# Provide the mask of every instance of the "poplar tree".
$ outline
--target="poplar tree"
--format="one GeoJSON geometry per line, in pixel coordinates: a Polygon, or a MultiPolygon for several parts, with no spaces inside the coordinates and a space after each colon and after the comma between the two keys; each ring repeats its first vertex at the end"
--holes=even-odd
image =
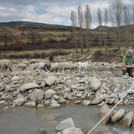
{"type": "Polygon", "coordinates": [[[81,48],[81,52],[83,53],[83,30],[82,32],[83,28],[83,12],[81,6],[78,6],[77,11],[78,9],[78,21],[80,29],[79,27],[80,30],[79,31],[80,44],[81,48]]]}
{"type": "Polygon", "coordinates": [[[73,43],[75,44],[76,52],[77,54],[78,50],[77,39],[77,19],[76,12],[72,11],[71,10],[71,14],[70,18],[72,23],[72,27],[73,39],[73,43]]]}
{"type": "Polygon", "coordinates": [[[106,28],[105,33],[105,42],[104,43],[105,47],[105,51],[107,51],[107,42],[108,44],[107,36],[108,28],[107,30],[108,18],[108,11],[109,10],[105,9],[105,14],[104,12],[105,20],[105,24],[106,28]]]}
{"type": "Polygon", "coordinates": [[[91,36],[91,32],[90,28],[91,30],[91,25],[92,19],[90,9],[88,5],[86,5],[85,16],[85,20],[86,34],[86,41],[87,51],[89,52],[91,45],[91,40],[92,42],[91,36]]]}
{"type": "Polygon", "coordinates": [[[98,15],[99,27],[99,47],[101,52],[102,44],[102,29],[101,31],[102,24],[102,20],[101,11],[99,7],[98,10],[98,15]]]}

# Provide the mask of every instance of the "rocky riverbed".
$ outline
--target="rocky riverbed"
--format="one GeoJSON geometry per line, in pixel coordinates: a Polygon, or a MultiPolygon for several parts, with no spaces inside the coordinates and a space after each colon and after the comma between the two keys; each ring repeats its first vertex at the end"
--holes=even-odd
{"type": "MultiPolygon", "coordinates": [[[[127,75],[122,76],[121,69],[121,63],[117,64],[113,63],[111,64],[104,62],[91,62],[90,66],[86,73],[85,70],[79,71],[77,68],[73,70],[69,70],[58,72],[49,72],[51,71],[45,72],[40,66],[40,62],[48,63],[48,60],[38,59],[32,59],[28,60],[27,59],[19,60],[13,60],[13,64],[12,68],[13,72],[0,72],[0,104],[5,104],[9,106],[25,106],[41,108],[49,107],[54,108],[62,107],[62,105],[67,104],[77,104],[87,106],[93,105],[97,105],[101,106],[105,104],[111,105],[115,105],[123,96],[126,92],[133,84],[134,78],[130,77],[127,75]]],[[[121,101],[120,105],[134,105],[134,90],[133,88],[126,97],[121,101]]],[[[2,110],[8,109],[7,106],[0,109],[2,110]]]]}

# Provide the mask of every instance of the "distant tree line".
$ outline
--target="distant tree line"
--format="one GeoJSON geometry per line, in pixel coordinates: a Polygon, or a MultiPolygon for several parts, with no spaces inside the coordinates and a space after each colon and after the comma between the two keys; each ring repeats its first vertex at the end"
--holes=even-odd
{"type": "MultiPolygon", "coordinates": [[[[125,44],[126,48],[130,46],[134,48],[134,7],[132,11],[128,10],[128,8],[125,4],[124,6],[121,0],[115,0],[112,5],[104,10],[104,14],[102,14],[102,12],[100,8],[99,7],[97,12],[98,24],[98,31],[99,39],[98,37],[99,43],[99,49],[101,52],[102,46],[102,45],[105,46],[105,50],[107,51],[108,39],[109,29],[108,31],[108,26],[113,27],[113,31],[112,31],[115,35],[116,36],[116,40],[114,41],[114,45],[116,45],[118,51],[119,50],[120,50],[122,44],[125,44]],[[124,26],[123,31],[122,31],[121,27],[124,26]],[[101,17],[104,16],[104,18],[101,17]]],[[[94,40],[93,39],[93,33],[91,28],[93,20],[91,15],[91,11],[90,10],[89,5],[86,5],[84,12],[81,6],[78,6],[77,11],[71,11],[71,15],[70,17],[72,24],[72,32],[73,44],[75,45],[76,51],[77,53],[78,51],[78,46],[80,46],[82,54],[83,52],[83,46],[86,46],[88,53],[90,50],[90,48],[94,40]],[[82,41],[85,37],[86,41],[82,41]]]]}
{"type": "MultiPolygon", "coordinates": [[[[22,39],[21,37],[15,34],[16,33],[12,31],[11,28],[5,27],[1,27],[0,30],[0,42],[3,43],[4,46],[10,45],[14,46],[17,50],[21,50],[23,46],[22,39]]],[[[36,31],[33,29],[34,30],[30,30],[26,35],[26,37],[29,42],[30,43],[34,45],[42,42],[42,35],[37,31],[36,31]]],[[[22,36],[24,36],[23,34],[22,36]]]]}

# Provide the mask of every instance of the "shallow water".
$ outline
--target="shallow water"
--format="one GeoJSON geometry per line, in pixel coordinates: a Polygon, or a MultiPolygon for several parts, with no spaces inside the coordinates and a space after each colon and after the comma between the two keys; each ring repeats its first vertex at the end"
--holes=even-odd
{"type": "MultiPolygon", "coordinates": [[[[27,107],[16,107],[12,108],[5,112],[0,113],[0,134],[39,134],[39,128],[43,128],[44,129],[50,134],[56,131],[55,129],[57,124],[61,121],[68,118],[72,118],[76,127],[78,127],[82,129],[84,129],[88,128],[89,131],[99,120],[99,116],[98,118],[100,107],[92,106],[71,105],[70,105],[66,105],[56,109],[47,108],[39,109],[27,107]]],[[[128,128],[123,128],[119,123],[117,124],[111,124],[105,125],[102,123],[92,132],[98,134],[109,134],[134,134],[134,131],[132,127],[128,128]]],[[[122,107],[126,109],[126,110],[133,111],[133,106],[129,106],[131,107],[122,107]]]]}

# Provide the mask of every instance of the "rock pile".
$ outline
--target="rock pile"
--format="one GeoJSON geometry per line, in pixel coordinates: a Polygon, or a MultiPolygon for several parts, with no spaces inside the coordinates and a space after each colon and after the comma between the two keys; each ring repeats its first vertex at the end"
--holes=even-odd
{"type": "MultiPolygon", "coordinates": [[[[127,113],[124,109],[120,109],[118,110],[113,110],[103,121],[104,124],[107,124],[108,122],[115,123],[120,122],[123,126],[128,128],[129,127],[132,125],[133,121],[133,117],[134,115],[132,111],[128,111],[127,113]]],[[[102,106],[100,110],[100,117],[103,118],[110,110],[109,106],[106,104],[102,106]]]]}
{"type": "MultiPolygon", "coordinates": [[[[41,108],[47,107],[56,108],[68,103],[80,104],[85,106],[96,105],[103,106],[100,113],[102,118],[110,109],[107,105],[115,105],[122,97],[126,92],[133,84],[134,78],[130,77],[127,75],[122,76],[121,71],[121,63],[117,64],[112,63],[112,64],[107,63],[103,62],[91,62],[87,72],[81,71],[80,73],[78,68],[74,70],[67,70],[63,72],[56,73],[50,71],[46,72],[40,67],[40,63],[44,62],[48,63],[49,62],[42,59],[33,59],[29,60],[23,59],[25,60],[13,60],[12,72],[0,72],[0,104],[7,104],[13,106],[20,106],[25,105],[25,106],[41,108]]],[[[126,113],[124,109],[119,109],[121,110],[115,111],[104,120],[105,125],[110,120],[114,123],[120,121],[122,122],[123,126],[128,127],[132,124],[133,112],[128,112],[126,113]]],[[[134,105],[134,90],[133,88],[126,97],[121,101],[120,105],[134,105]]],[[[81,134],[83,132],[78,128],[73,125],[68,127],[61,130],[63,132],[58,132],[58,134],[62,133],[67,134],[68,132],[81,134]]],[[[40,133],[45,133],[45,131],[40,128],[40,133]]]]}
{"type": "MultiPolygon", "coordinates": [[[[121,64],[111,64],[103,62],[92,62],[89,68],[88,67],[88,72],[81,72],[77,69],[73,70],[66,70],[63,74],[63,72],[58,73],[50,72],[46,72],[40,68],[40,62],[48,62],[41,59],[33,59],[29,60],[23,59],[25,60],[15,60],[12,68],[13,72],[0,72],[0,101],[6,100],[4,101],[11,105],[21,106],[20,105],[44,107],[46,106],[55,107],[59,107],[64,104],[69,102],[77,104],[80,104],[88,106],[91,105],[116,104],[125,93],[128,88],[132,86],[133,82],[133,78],[126,76],[128,75],[122,76],[120,66],[121,68],[121,64]]],[[[128,95],[121,103],[121,105],[127,105],[134,104],[134,96],[133,98],[134,88],[128,95]]]]}

